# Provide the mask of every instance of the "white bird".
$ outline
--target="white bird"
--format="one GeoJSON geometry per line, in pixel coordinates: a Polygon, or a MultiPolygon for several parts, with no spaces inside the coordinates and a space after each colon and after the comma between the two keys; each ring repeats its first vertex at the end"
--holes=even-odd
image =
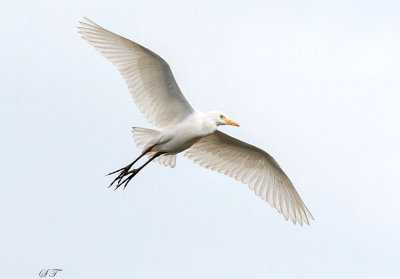
{"type": "Polygon", "coordinates": [[[291,219],[294,224],[308,224],[313,217],[305,205],[289,179],[275,160],[266,152],[261,149],[239,140],[217,130],[218,126],[223,125],[240,126],[231,120],[223,113],[215,111],[204,113],[191,106],[180,90],[167,63],[160,56],[148,49],[132,41],[107,30],[85,18],[86,22],[80,22],[79,31],[83,38],[117,67],[123,77],[136,104],[147,119],[160,130],[155,130],[133,127],[133,133],[137,146],[143,150],[140,156],[130,164],[110,174],[120,172],[110,186],[116,182],[116,189],[121,186],[125,188],[131,179],[144,167],[153,160],[173,168],[176,163],[176,154],[186,150],[184,155],[201,166],[217,171],[249,185],[250,189],[276,209],[286,220],[291,219]],[[138,168],[132,168],[135,163],[145,155],[149,155],[149,160],[138,168]]]}

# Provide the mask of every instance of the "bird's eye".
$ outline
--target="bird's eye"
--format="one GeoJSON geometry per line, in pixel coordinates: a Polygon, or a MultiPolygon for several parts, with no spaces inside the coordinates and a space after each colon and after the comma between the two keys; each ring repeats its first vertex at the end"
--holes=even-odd
{"type": "Polygon", "coordinates": [[[220,117],[222,119],[225,117],[221,114],[220,117]]]}

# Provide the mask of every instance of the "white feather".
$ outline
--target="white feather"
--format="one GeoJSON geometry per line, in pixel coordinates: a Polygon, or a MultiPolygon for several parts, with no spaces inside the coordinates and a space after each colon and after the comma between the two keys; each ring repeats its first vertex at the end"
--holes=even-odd
{"type": "Polygon", "coordinates": [[[155,146],[147,155],[152,156],[158,152],[162,155],[154,160],[164,165],[174,167],[176,163],[176,154],[187,149],[185,155],[201,166],[217,171],[249,185],[250,189],[272,206],[288,220],[290,218],[294,223],[307,224],[313,217],[305,205],[289,179],[274,159],[266,152],[256,147],[217,131],[219,125],[238,125],[219,112],[202,113],[191,106],[181,92],[168,65],[160,56],[132,41],[113,33],[86,19],[87,22],[81,22],[80,31],[82,38],[86,40],[114,64],[123,76],[136,103],[140,110],[149,121],[161,129],[161,131],[139,128],[134,128],[133,132],[137,146],[143,150],[151,146],[155,146]]]}
{"type": "Polygon", "coordinates": [[[185,155],[199,165],[227,175],[243,183],[248,184],[255,194],[265,200],[287,219],[290,217],[294,224],[297,222],[302,225],[304,223],[309,224],[309,219],[313,219],[313,217],[303,202],[289,179],[274,159],[266,152],[258,148],[218,131],[212,134],[202,138],[185,152],[185,155]]]}

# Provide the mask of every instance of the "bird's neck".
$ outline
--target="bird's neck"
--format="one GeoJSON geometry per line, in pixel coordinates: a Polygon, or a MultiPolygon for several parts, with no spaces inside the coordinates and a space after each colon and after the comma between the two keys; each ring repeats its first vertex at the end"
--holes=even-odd
{"type": "Polygon", "coordinates": [[[202,132],[206,135],[208,135],[214,133],[217,129],[217,125],[215,121],[212,117],[212,116],[206,114],[204,118],[203,117],[202,126],[202,132]]]}

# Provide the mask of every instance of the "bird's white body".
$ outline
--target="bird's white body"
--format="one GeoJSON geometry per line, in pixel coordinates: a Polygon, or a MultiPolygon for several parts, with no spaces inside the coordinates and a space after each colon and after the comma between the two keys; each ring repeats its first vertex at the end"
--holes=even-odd
{"type": "Polygon", "coordinates": [[[133,132],[137,146],[143,150],[142,155],[129,165],[113,173],[120,172],[118,176],[113,182],[118,181],[117,188],[123,184],[127,185],[132,177],[151,161],[157,161],[167,166],[174,167],[176,163],[176,154],[186,150],[184,155],[199,165],[225,174],[248,185],[250,189],[272,206],[287,219],[291,219],[295,223],[308,223],[313,217],[303,202],[289,179],[278,164],[268,153],[261,149],[234,138],[217,130],[219,125],[227,125],[240,126],[219,112],[204,113],[192,107],[180,90],[167,63],[160,56],[148,49],[134,42],[109,31],[86,19],[88,22],[81,22],[80,31],[82,38],[86,40],[107,58],[117,67],[128,86],[130,92],[140,110],[151,123],[158,127],[159,131],[134,127],[133,132]],[[138,169],[130,169],[143,155],[148,155],[151,159],[138,169]]]}
{"type": "Polygon", "coordinates": [[[158,135],[148,142],[147,146],[155,145],[153,150],[167,153],[168,154],[177,154],[189,148],[201,138],[209,135],[213,133],[217,130],[217,124],[211,119],[216,114],[220,114],[217,112],[212,112],[205,114],[197,110],[195,112],[178,124],[168,127],[158,135]]]}

